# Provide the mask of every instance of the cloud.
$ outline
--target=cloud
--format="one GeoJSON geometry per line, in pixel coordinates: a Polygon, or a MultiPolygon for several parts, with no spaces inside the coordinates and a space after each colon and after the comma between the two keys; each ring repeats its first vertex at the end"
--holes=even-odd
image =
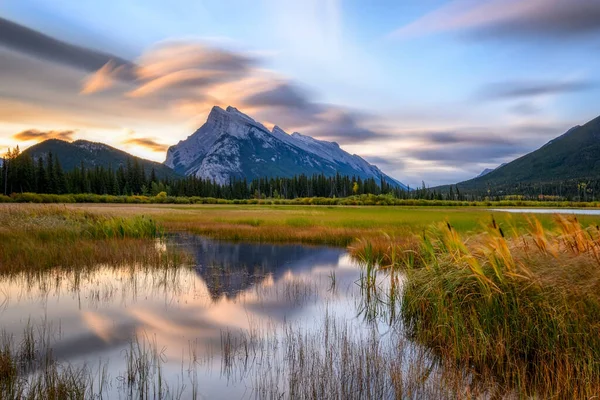
{"type": "MultiPolygon", "coordinates": [[[[164,41],[151,48],[133,62],[105,53],[66,43],[6,20],[0,20],[0,43],[16,51],[17,56],[10,54],[12,76],[20,76],[24,67],[35,80],[18,78],[28,87],[26,103],[36,102],[47,107],[59,107],[79,115],[81,109],[91,109],[89,114],[96,114],[104,120],[110,115],[121,119],[148,111],[156,116],[171,113],[195,113],[186,117],[202,115],[213,105],[240,104],[255,117],[318,137],[345,143],[356,143],[381,137],[380,133],[369,127],[369,116],[334,105],[318,103],[313,95],[298,84],[272,72],[259,68],[260,60],[254,56],[221,48],[212,47],[196,41],[164,41]],[[82,79],[56,67],[58,65],[93,73],[82,79]],[[49,74],[38,74],[43,63],[49,64],[49,74]],[[53,101],[49,99],[59,89],[62,97],[53,101]],[[89,96],[84,103],[80,101],[79,93],[89,96]],[[35,59],[37,63],[32,65],[23,54],[35,59]],[[50,72],[58,75],[60,79],[55,81],[50,72]],[[71,92],[73,85],[79,89],[71,92]]],[[[158,150],[161,145],[140,141],[138,145],[158,150]]],[[[15,99],[23,96],[11,83],[11,97],[15,99]]],[[[13,79],[4,75],[6,81],[13,79]]]]}
{"type": "Polygon", "coordinates": [[[132,138],[126,140],[121,143],[125,144],[129,144],[144,147],[152,151],[157,152],[164,152],[168,150],[169,145],[156,142],[155,140],[148,138],[132,138]]]}
{"type": "Polygon", "coordinates": [[[226,72],[233,74],[245,74],[258,62],[253,57],[214,47],[209,47],[199,42],[191,41],[165,41],[155,46],[138,60],[139,65],[137,73],[139,78],[144,79],[159,77],[178,71],[192,69],[226,72]]]}
{"type": "Polygon", "coordinates": [[[169,41],[161,43],[142,55],[137,61],[135,72],[139,84],[126,95],[133,97],[139,97],[158,94],[167,98],[177,99],[202,97],[202,91],[223,83],[238,81],[249,75],[256,60],[248,56],[223,49],[208,47],[198,42],[169,41]]]}
{"type": "Polygon", "coordinates": [[[36,140],[40,142],[49,139],[59,139],[67,141],[73,141],[73,135],[77,132],[74,130],[66,130],[58,131],[56,130],[42,131],[35,129],[28,129],[30,130],[25,130],[13,135],[13,138],[17,140],[24,141],[36,140]]]}
{"type": "Polygon", "coordinates": [[[556,95],[583,91],[591,89],[596,86],[596,82],[584,81],[558,82],[546,81],[532,81],[530,82],[524,81],[522,82],[505,82],[490,84],[481,89],[477,97],[481,99],[488,100],[522,99],[550,95],[556,95]]]}
{"type": "Polygon", "coordinates": [[[336,140],[342,143],[354,143],[366,141],[388,136],[366,127],[366,119],[364,114],[340,109],[335,107],[329,107],[321,116],[321,123],[307,129],[307,133],[313,136],[330,140],[336,140]]]}
{"type": "MultiPolygon", "coordinates": [[[[416,139],[421,138],[421,142],[405,153],[411,163],[416,163],[416,168],[411,165],[406,169],[408,173],[412,173],[411,169],[416,170],[420,169],[419,165],[434,166],[436,170],[453,169],[456,177],[456,181],[469,178],[475,167],[485,167],[496,166],[504,162],[509,162],[540,147],[549,140],[558,136],[568,129],[569,124],[553,122],[546,124],[531,122],[524,122],[507,126],[500,126],[491,130],[476,128],[464,128],[446,132],[415,132],[407,134],[408,138],[416,139]]],[[[435,174],[433,170],[427,174],[435,174]]],[[[442,179],[435,182],[442,183],[442,179]]]]}
{"type": "Polygon", "coordinates": [[[118,77],[123,70],[123,66],[116,67],[114,61],[110,60],[101,68],[96,72],[85,79],[81,91],[82,94],[89,94],[106,90],[114,85],[115,78],[118,77]]]}
{"type": "Polygon", "coordinates": [[[538,114],[542,109],[531,102],[521,102],[514,105],[509,108],[509,111],[514,114],[524,116],[529,116],[538,114]]]}
{"type": "Polygon", "coordinates": [[[513,141],[505,137],[498,136],[489,132],[480,132],[476,133],[468,132],[425,132],[425,133],[418,135],[427,142],[433,144],[463,144],[467,143],[469,144],[486,146],[505,145],[509,145],[514,143],[513,141]]]}
{"type": "Polygon", "coordinates": [[[419,36],[444,32],[457,32],[466,33],[468,37],[477,39],[488,38],[532,38],[565,39],[600,33],[600,2],[592,0],[457,0],[443,7],[392,33],[394,37],[406,37],[419,36]]]}
{"type": "MultiPolygon", "coordinates": [[[[201,43],[193,41],[164,41],[153,47],[142,55],[133,66],[131,70],[134,76],[131,87],[126,92],[126,96],[133,98],[148,97],[159,97],[166,101],[181,100],[199,100],[207,97],[206,90],[221,84],[240,81],[249,75],[253,71],[252,67],[257,62],[254,58],[223,49],[209,47],[201,43]]],[[[110,61],[87,79],[82,90],[85,95],[109,89],[117,79],[126,80],[124,75],[125,71],[123,65],[117,65],[114,61],[110,61]]]]}
{"type": "Polygon", "coordinates": [[[314,103],[310,102],[308,98],[309,96],[308,92],[297,86],[290,83],[283,83],[267,90],[250,95],[244,99],[244,104],[249,106],[276,107],[281,107],[292,108],[302,110],[310,110],[316,113],[321,111],[319,107],[314,103]]]}
{"type": "Polygon", "coordinates": [[[530,146],[516,143],[514,144],[507,144],[492,146],[480,146],[467,144],[459,146],[446,146],[422,149],[416,149],[410,153],[412,157],[422,160],[440,162],[446,165],[463,166],[467,164],[478,163],[498,163],[508,158],[514,158],[531,150],[530,146]]]}
{"type": "Polygon", "coordinates": [[[299,86],[291,82],[283,82],[245,97],[241,102],[246,106],[263,108],[259,112],[266,116],[267,120],[280,124],[288,124],[296,128],[302,128],[303,132],[321,139],[336,140],[342,143],[354,143],[381,137],[385,135],[366,127],[368,118],[366,114],[350,110],[334,105],[315,102],[311,100],[309,91],[303,89],[299,86]]]}
{"type": "Polygon", "coordinates": [[[406,164],[404,160],[398,157],[370,156],[365,156],[364,159],[370,163],[375,165],[381,169],[394,171],[395,170],[401,170],[405,168],[406,164]]]}
{"type": "Polygon", "coordinates": [[[114,63],[115,67],[122,67],[123,76],[128,79],[134,79],[133,70],[135,65],[129,61],[116,56],[79,46],[73,45],[46,35],[3,18],[0,18],[0,45],[31,56],[36,58],[58,63],[89,72],[94,72],[100,69],[110,62],[114,63]]]}

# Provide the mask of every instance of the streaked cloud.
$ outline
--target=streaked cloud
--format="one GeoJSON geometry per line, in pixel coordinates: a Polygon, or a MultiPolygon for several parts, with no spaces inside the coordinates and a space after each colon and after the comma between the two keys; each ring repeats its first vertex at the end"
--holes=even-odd
{"type": "Polygon", "coordinates": [[[377,165],[381,169],[392,171],[399,171],[405,168],[406,164],[405,160],[397,155],[395,156],[376,156],[373,155],[369,156],[364,156],[363,158],[370,163],[377,165]]]}
{"type": "Polygon", "coordinates": [[[550,95],[555,95],[578,92],[591,89],[596,86],[596,82],[586,81],[568,81],[564,82],[546,81],[524,81],[520,82],[502,82],[490,84],[481,89],[477,97],[481,99],[492,100],[520,99],[550,95]]]}
{"type": "Polygon", "coordinates": [[[527,101],[523,101],[510,107],[509,110],[511,113],[522,116],[529,116],[537,114],[541,111],[541,108],[532,102],[527,101]]]}
{"type": "Polygon", "coordinates": [[[149,138],[131,138],[121,142],[124,144],[140,146],[148,149],[154,152],[164,152],[168,149],[169,145],[160,143],[153,139],[149,138]]]}
{"type": "Polygon", "coordinates": [[[282,107],[301,110],[307,110],[318,114],[321,110],[319,106],[309,101],[309,93],[300,87],[287,82],[285,82],[263,91],[250,95],[243,100],[245,105],[263,107],[282,107]]]}
{"type": "Polygon", "coordinates": [[[137,76],[141,79],[149,79],[167,75],[172,72],[193,69],[242,75],[248,72],[252,66],[256,64],[257,60],[250,56],[215,47],[210,47],[198,41],[177,41],[173,40],[160,43],[141,56],[138,60],[137,76]]]}
{"type": "Polygon", "coordinates": [[[325,112],[321,114],[322,122],[306,129],[306,132],[312,136],[329,140],[335,140],[343,144],[358,143],[378,139],[389,135],[375,130],[369,127],[368,118],[364,113],[350,111],[335,107],[329,107],[325,112]]]}
{"type": "Polygon", "coordinates": [[[124,71],[128,71],[124,74],[127,78],[133,78],[132,71],[134,65],[130,62],[119,57],[87,48],[74,45],[68,43],[51,37],[37,31],[15,23],[4,18],[0,18],[0,45],[25,54],[38,58],[90,72],[94,72],[102,68],[111,60],[116,67],[122,66],[124,71]]]}
{"type": "Polygon", "coordinates": [[[481,132],[425,132],[419,136],[429,143],[445,145],[452,144],[462,144],[467,143],[477,145],[493,146],[500,145],[514,144],[514,141],[504,136],[499,136],[490,132],[479,131],[481,132]]]}
{"type": "Polygon", "coordinates": [[[35,129],[30,129],[19,132],[13,135],[13,138],[20,141],[26,141],[35,140],[39,142],[49,139],[59,139],[67,141],[73,141],[73,135],[77,132],[73,130],[67,130],[59,131],[53,130],[43,131],[35,129]]]}
{"type": "Polygon", "coordinates": [[[278,124],[288,124],[289,127],[301,129],[303,133],[322,139],[338,141],[343,144],[354,143],[387,136],[386,134],[369,127],[367,114],[343,108],[335,105],[320,103],[313,100],[309,91],[291,82],[281,82],[262,91],[258,91],[242,99],[242,104],[249,107],[258,107],[261,114],[269,121],[273,121],[278,124]]]}
{"type": "Polygon", "coordinates": [[[391,34],[396,37],[406,37],[419,36],[445,32],[456,32],[465,33],[472,38],[548,38],[561,40],[568,38],[600,33],[600,2],[593,0],[457,0],[426,15],[412,23],[401,28],[391,34]]]}
{"type": "Polygon", "coordinates": [[[465,164],[465,162],[474,163],[498,163],[507,158],[514,158],[527,152],[531,148],[524,144],[514,143],[516,144],[507,144],[492,146],[479,146],[470,144],[466,144],[459,147],[453,146],[446,146],[422,149],[416,149],[412,154],[414,158],[422,160],[433,161],[447,165],[455,165],[460,166],[465,164]]]}

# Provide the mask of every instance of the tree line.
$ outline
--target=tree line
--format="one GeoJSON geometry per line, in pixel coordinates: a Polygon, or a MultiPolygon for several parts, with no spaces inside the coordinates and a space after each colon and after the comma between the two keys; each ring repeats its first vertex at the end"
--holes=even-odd
{"type": "Polygon", "coordinates": [[[214,181],[193,176],[177,178],[158,178],[154,169],[147,172],[137,158],[128,159],[125,165],[87,168],[83,163],[69,171],[64,171],[58,158],[51,153],[35,159],[28,153],[21,153],[18,147],[9,151],[4,158],[0,172],[0,193],[7,195],[15,193],[66,194],[79,194],[83,193],[117,195],[142,195],[155,196],[162,192],[170,196],[185,196],[212,197],[226,199],[278,198],[283,199],[291,199],[307,197],[345,197],[364,194],[391,194],[399,198],[407,198],[408,193],[400,188],[385,181],[337,174],[333,176],[317,175],[301,175],[290,177],[268,177],[249,180],[242,178],[233,178],[227,183],[221,184],[214,181]]]}
{"type": "Polygon", "coordinates": [[[237,199],[259,199],[263,198],[290,199],[313,197],[336,198],[367,194],[379,195],[388,194],[400,199],[474,201],[493,200],[596,201],[600,192],[600,179],[574,179],[543,183],[521,183],[492,186],[481,189],[461,188],[457,185],[430,189],[423,182],[421,187],[406,191],[385,181],[337,174],[332,176],[320,175],[299,175],[291,177],[267,177],[250,180],[243,178],[233,178],[228,183],[220,184],[212,180],[193,176],[174,178],[164,177],[159,179],[153,169],[147,172],[137,158],[130,158],[124,165],[88,168],[83,163],[69,171],[64,171],[58,158],[51,153],[35,159],[27,152],[21,152],[18,147],[7,152],[0,168],[0,194],[23,193],[57,194],[140,195],[155,196],[162,192],[169,196],[195,197],[212,197],[230,200],[237,199]]]}

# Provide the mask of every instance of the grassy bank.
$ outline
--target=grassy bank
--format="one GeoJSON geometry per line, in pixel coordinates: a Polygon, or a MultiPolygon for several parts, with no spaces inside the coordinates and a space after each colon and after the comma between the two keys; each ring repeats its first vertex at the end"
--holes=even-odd
{"type": "MultiPolygon", "coordinates": [[[[128,218],[142,214],[153,218],[167,231],[182,231],[205,235],[212,238],[227,240],[240,240],[256,242],[320,244],[342,246],[354,245],[358,239],[367,239],[373,242],[379,241],[385,234],[400,241],[414,234],[418,234],[432,224],[446,219],[458,230],[465,233],[479,229],[482,220],[490,220],[492,213],[501,223],[513,224],[520,229],[527,228],[526,216],[491,211],[484,208],[472,207],[402,207],[368,206],[345,207],[339,206],[307,206],[203,205],[142,204],[138,205],[102,204],[67,204],[67,209],[82,210],[92,213],[128,218]]],[[[540,215],[539,219],[546,228],[552,225],[552,215],[540,215]]],[[[581,221],[588,223],[596,223],[600,218],[592,216],[581,216],[581,221]]],[[[24,204],[19,207],[41,207],[34,204],[24,204]]]]}
{"type": "Polygon", "coordinates": [[[420,207],[525,207],[558,208],[564,207],[573,208],[600,208],[600,202],[594,201],[585,202],[564,200],[558,201],[512,200],[514,199],[477,201],[463,200],[442,200],[408,199],[396,198],[390,195],[378,195],[368,194],[337,198],[319,197],[313,197],[289,199],[270,198],[252,199],[225,199],[210,197],[182,197],[168,196],[164,193],[156,196],[135,195],[125,196],[86,194],[64,194],[14,193],[9,196],[0,195],[0,203],[84,203],[92,204],[96,203],[115,204],[184,204],[257,205],[335,206],[397,206],[420,207]]]}
{"type": "Polygon", "coordinates": [[[532,219],[527,234],[492,220],[483,232],[465,238],[450,224],[443,224],[427,231],[420,239],[404,247],[388,246],[385,260],[373,252],[369,243],[356,252],[364,258],[406,270],[406,281],[401,292],[401,314],[410,337],[432,349],[445,362],[473,370],[479,378],[496,378],[507,389],[515,387],[520,395],[540,396],[544,398],[591,398],[600,392],[600,271],[600,230],[596,224],[585,228],[574,218],[556,217],[555,229],[547,230],[536,220],[532,219]]]}
{"type": "Polygon", "coordinates": [[[25,207],[13,205],[5,205],[0,212],[0,273],[8,273],[22,271],[40,271],[56,267],[79,269],[100,264],[121,265],[136,263],[155,265],[176,261],[178,256],[169,252],[157,251],[156,240],[163,236],[163,230],[154,219],[142,216],[118,217],[54,206],[25,207]]]}

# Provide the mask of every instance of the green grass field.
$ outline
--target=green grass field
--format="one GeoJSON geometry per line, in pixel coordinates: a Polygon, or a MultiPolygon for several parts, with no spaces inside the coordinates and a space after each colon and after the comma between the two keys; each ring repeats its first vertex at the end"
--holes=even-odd
{"type": "MultiPolygon", "coordinates": [[[[493,216],[501,226],[513,225],[519,229],[527,226],[528,215],[520,215],[496,212],[479,207],[398,207],[376,206],[326,206],[208,205],[171,205],[149,204],[140,205],[84,204],[71,204],[64,207],[86,210],[90,212],[118,216],[149,215],[156,219],[167,231],[186,231],[221,239],[272,242],[294,242],[346,246],[358,239],[387,235],[400,238],[414,233],[418,234],[433,223],[448,221],[457,231],[466,233],[477,230],[483,225],[489,222],[493,216]]],[[[579,220],[585,225],[600,223],[600,216],[579,216],[579,220]]],[[[545,227],[551,227],[553,216],[545,214],[536,216],[545,227]]],[[[22,205],[26,207],[37,207],[34,205],[22,205]]]]}

